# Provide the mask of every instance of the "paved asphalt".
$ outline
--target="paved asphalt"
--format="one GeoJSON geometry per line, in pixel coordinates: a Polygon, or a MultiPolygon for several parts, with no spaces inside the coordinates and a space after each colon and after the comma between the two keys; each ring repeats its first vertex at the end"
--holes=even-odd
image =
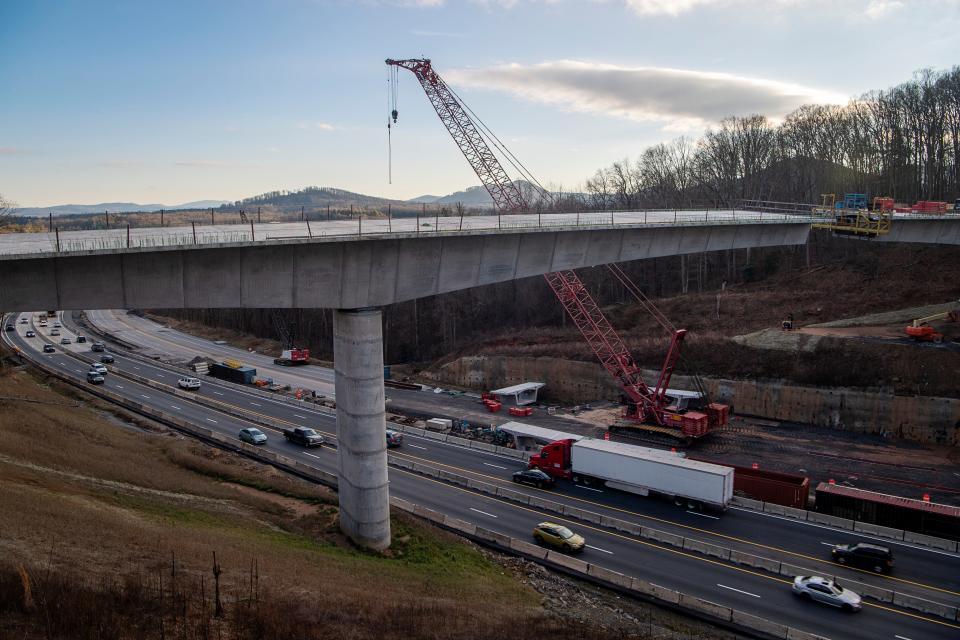
{"type": "MultiPolygon", "coordinates": [[[[542,520],[563,521],[589,539],[583,560],[727,606],[837,640],[844,638],[911,640],[960,637],[960,624],[866,601],[865,611],[854,615],[794,599],[787,578],[679,550],[479,494],[394,468],[390,472],[392,494],[511,536],[527,539],[533,525],[542,520]]],[[[397,455],[428,461],[465,475],[506,485],[595,512],[645,524],[652,527],[781,560],[820,572],[865,582],[949,604],[960,603],[960,556],[939,551],[883,541],[894,548],[897,565],[893,576],[883,577],[833,565],[828,559],[829,545],[868,538],[810,524],[734,509],[717,518],[686,511],[671,504],[608,490],[589,490],[565,483],[553,492],[511,485],[509,474],[520,466],[516,460],[408,435],[397,455]]],[[[311,426],[328,435],[335,447],[335,416],[260,397],[229,384],[205,382],[199,393],[225,404],[221,412],[122,378],[124,371],[174,385],[178,374],[159,365],[149,365],[114,352],[118,362],[105,383],[111,390],[233,437],[241,428],[252,425],[241,416],[260,415],[298,425],[311,426]]],[[[4,336],[15,341],[29,358],[46,358],[50,364],[82,380],[87,366],[57,345],[54,355],[38,352],[51,327],[34,328],[31,321],[4,336]],[[39,333],[35,340],[22,337],[28,327],[39,333]]],[[[288,444],[273,430],[263,429],[269,436],[268,448],[330,472],[336,472],[336,453],[330,446],[308,451],[288,444]]],[[[90,358],[89,344],[65,347],[90,358]]],[[[63,336],[74,337],[65,326],[63,336]]]]}

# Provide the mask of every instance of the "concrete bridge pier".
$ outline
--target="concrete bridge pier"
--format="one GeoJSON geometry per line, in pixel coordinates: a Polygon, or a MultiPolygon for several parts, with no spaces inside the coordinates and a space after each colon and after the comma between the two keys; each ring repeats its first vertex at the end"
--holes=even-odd
{"type": "Polygon", "coordinates": [[[334,310],[334,360],[337,421],[340,522],[341,530],[358,545],[377,550],[387,549],[391,542],[387,455],[385,432],[385,401],[383,367],[382,313],[379,308],[334,310]]]}

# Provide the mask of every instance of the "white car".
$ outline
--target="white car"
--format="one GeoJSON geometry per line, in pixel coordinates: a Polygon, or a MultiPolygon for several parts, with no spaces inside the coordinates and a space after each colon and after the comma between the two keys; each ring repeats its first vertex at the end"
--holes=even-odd
{"type": "Polygon", "coordinates": [[[191,377],[183,377],[178,380],[178,386],[183,389],[196,390],[201,387],[201,382],[199,379],[191,377]]]}
{"type": "Polygon", "coordinates": [[[98,363],[92,363],[90,366],[90,371],[94,371],[100,375],[107,375],[108,371],[107,367],[102,364],[98,363]]]}

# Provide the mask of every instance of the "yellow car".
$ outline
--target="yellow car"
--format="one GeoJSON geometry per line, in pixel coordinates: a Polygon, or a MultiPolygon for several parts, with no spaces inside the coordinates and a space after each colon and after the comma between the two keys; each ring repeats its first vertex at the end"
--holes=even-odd
{"type": "Polygon", "coordinates": [[[533,536],[538,544],[551,546],[566,552],[579,552],[583,550],[585,546],[585,539],[564,526],[549,522],[542,522],[535,527],[533,531],[533,536]]]}

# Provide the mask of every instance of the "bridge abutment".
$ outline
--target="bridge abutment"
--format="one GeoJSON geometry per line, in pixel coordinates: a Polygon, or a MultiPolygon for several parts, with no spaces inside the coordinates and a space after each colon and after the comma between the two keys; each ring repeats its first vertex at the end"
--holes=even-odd
{"type": "Polygon", "coordinates": [[[381,551],[390,545],[391,537],[386,439],[383,356],[382,315],[379,308],[334,310],[334,358],[337,423],[340,521],[341,530],[358,545],[381,551]]]}

